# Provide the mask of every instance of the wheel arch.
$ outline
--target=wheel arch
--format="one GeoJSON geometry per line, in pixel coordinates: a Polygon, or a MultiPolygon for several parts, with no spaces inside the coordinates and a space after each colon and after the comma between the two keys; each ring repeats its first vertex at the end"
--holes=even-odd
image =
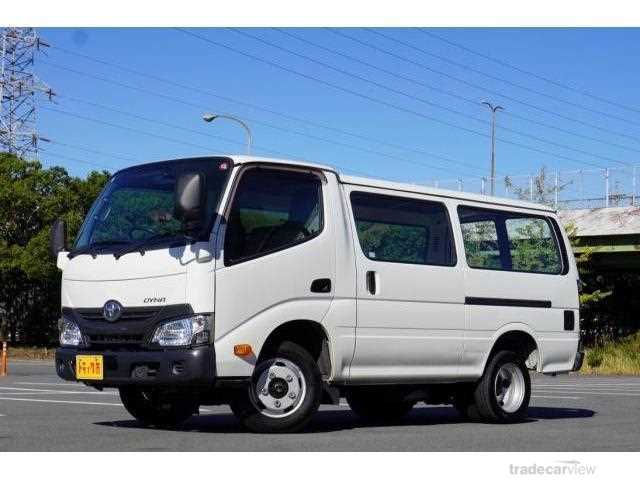
{"type": "Polygon", "coordinates": [[[484,372],[488,363],[490,358],[499,350],[511,350],[521,355],[525,360],[533,351],[537,350],[537,359],[536,368],[539,372],[542,364],[542,352],[539,344],[536,340],[536,334],[534,330],[526,324],[518,323],[512,323],[502,327],[492,336],[491,346],[483,360],[482,371],[484,372]]]}
{"type": "Polygon", "coordinates": [[[329,337],[323,325],[317,321],[305,319],[297,319],[284,322],[273,329],[265,339],[258,355],[258,362],[275,351],[280,344],[285,341],[291,341],[296,343],[307,350],[316,361],[323,378],[330,378],[332,371],[331,357],[330,350],[329,337]]]}

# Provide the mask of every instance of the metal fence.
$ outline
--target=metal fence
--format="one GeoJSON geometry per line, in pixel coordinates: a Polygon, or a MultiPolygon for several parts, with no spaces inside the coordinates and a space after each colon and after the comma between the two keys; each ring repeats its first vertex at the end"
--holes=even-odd
{"type": "MultiPolygon", "coordinates": [[[[640,165],[636,166],[596,169],[566,171],[544,170],[536,174],[524,175],[508,175],[497,177],[495,184],[495,196],[519,199],[551,205],[559,209],[583,209],[634,206],[639,204],[638,189],[640,165]]],[[[440,188],[484,194],[490,194],[490,181],[488,177],[468,177],[464,178],[428,181],[423,184],[440,188]]]]}

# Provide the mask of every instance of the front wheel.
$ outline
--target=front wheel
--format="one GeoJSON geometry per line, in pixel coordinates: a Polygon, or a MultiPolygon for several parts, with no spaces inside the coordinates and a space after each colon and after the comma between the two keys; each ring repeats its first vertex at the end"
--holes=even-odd
{"type": "Polygon", "coordinates": [[[142,424],[166,427],[175,426],[184,422],[188,419],[196,412],[198,405],[194,398],[189,395],[180,395],[177,393],[171,393],[160,390],[135,387],[123,387],[119,389],[121,401],[128,412],[142,424]]]}
{"type": "Polygon", "coordinates": [[[468,408],[468,413],[471,418],[497,423],[512,423],[521,421],[526,417],[531,395],[531,385],[529,373],[522,358],[512,351],[498,351],[490,360],[482,377],[476,386],[473,395],[474,402],[468,408]]]}
{"type": "Polygon", "coordinates": [[[248,430],[258,433],[288,433],[298,431],[305,426],[319,407],[322,394],[322,381],[320,372],[316,363],[309,353],[302,347],[292,342],[283,342],[274,352],[257,365],[250,384],[247,390],[238,394],[230,404],[233,413],[248,430]]]}

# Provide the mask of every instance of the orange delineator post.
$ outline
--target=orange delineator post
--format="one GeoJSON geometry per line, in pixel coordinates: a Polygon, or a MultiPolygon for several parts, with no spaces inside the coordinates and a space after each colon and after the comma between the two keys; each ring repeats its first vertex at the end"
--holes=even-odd
{"type": "Polygon", "coordinates": [[[8,369],[7,365],[8,361],[7,356],[8,355],[7,348],[7,342],[2,342],[2,350],[0,358],[0,376],[3,376],[7,375],[7,371],[8,369]]]}

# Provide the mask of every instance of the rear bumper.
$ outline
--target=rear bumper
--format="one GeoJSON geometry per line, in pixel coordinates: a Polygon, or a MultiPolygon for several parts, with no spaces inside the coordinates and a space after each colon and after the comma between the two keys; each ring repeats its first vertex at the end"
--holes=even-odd
{"type": "Polygon", "coordinates": [[[578,344],[578,348],[576,354],[572,371],[578,371],[581,369],[584,359],[585,353],[584,355],[584,350],[582,344],[582,340],[580,340],[578,344]]]}
{"type": "Polygon", "coordinates": [[[188,349],[151,351],[149,350],[121,351],[80,350],[72,348],[57,348],[56,353],[56,372],[60,378],[70,381],[82,381],[88,384],[103,387],[116,387],[128,385],[165,386],[198,386],[213,385],[215,378],[215,354],[212,346],[203,346],[188,349]],[[104,355],[104,380],[77,380],[75,372],[75,358],[76,354],[87,354],[104,355]]]}

